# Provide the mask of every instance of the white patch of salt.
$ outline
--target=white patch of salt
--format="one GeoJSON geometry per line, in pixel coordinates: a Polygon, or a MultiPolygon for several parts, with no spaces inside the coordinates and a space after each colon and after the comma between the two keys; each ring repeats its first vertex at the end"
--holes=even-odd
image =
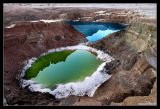
{"type": "Polygon", "coordinates": [[[7,28],[12,28],[17,24],[11,24],[10,26],[4,27],[7,28]]]}
{"type": "Polygon", "coordinates": [[[98,11],[94,13],[100,14],[105,12],[107,11],[98,11]]]}
{"type": "Polygon", "coordinates": [[[62,19],[55,19],[53,20],[41,20],[29,21],[32,22],[37,22],[41,21],[45,23],[46,23],[59,22],[64,20],[62,19]]]}

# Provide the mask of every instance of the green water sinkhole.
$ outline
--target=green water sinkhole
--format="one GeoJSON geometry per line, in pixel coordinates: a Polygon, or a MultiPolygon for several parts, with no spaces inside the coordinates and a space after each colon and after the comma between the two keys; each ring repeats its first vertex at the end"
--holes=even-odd
{"type": "Polygon", "coordinates": [[[40,56],[36,61],[32,63],[31,67],[26,70],[24,78],[25,79],[30,80],[28,79],[35,81],[35,82],[40,84],[44,87],[51,88],[55,87],[58,84],[63,84],[71,82],[75,82],[84,80],[84,78],[91,75],[98,67],[98,66],[103,62],[96,58],[96,57],[94,54],[88,51],[84,50],[65,50],[63,51],[50,53],[43,56],[40,56]]]}

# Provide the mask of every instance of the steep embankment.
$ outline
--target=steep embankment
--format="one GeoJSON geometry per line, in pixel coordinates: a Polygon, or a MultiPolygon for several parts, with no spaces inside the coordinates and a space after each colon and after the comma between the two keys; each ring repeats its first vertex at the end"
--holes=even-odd
{"type": "Polygon", "coordinates": [[[104,51],[110,54],[117,60],[121,63],[117,67],[117,62],[110,64],[110,69],[112,66],[116,66],[116,68],[111,70],[112,76],[110,79],[98,88],[93,98],[83,97],[77,97],[73,96],[69,97],[66,99],[61,101],[60,105],[156,105],[156,93],[157,88],[156,84],[157,72],[156,70],[157,66],[156,67],[157,60],[156,33],[156,27],[153,23],[153,25],[149,25],[148,23],[133,21],[125,30],[115,33],[111,34],[111,35],[91,44],[89,44],[90,46],[104,51]]]}
{"type": "Polygon", "coordinates": [[[28,91],[21,88],[16,77],[20,72],[22,70],[23,64],[24,61],[32,57],[36,57],[40,55],[42,53],[47,51],[48,49],[53,48],[63,47],[67,46],[76,45],[83,39],[85,40],[83,36],[78,32],[76,31],[70,26],[61,22],[46,23],[42,22],[18,22],[14,27],[10,28],[4,28],[4,94],[6,98],[8,104],[31,104],[36,104],[40,103],[41,105],[41,101],[49,101],[53,102],[54,101],[53,97],[49,97],[46,95],[38,93],[31,93],[28,91]]]}
{"type": "Polygon", "coordinates": [[[105,51],[110,53],[114,58],[120,60],[120,65],[114,72],[113,70],[114,73],[111,78],[108,82],[103,85],[105,86],[98,89],[96,94],[95,95],[96,100],[101,101],[103,101],[103,104],[109,104],[113,101],[112,105],[148,105],[152,105],[156,104],[156,84],[153,88],[153,84],[155,84],[157,69],[157,51],[156,26],[154,25],[150,25],[146,23],[142,22],[138,21],[140,22],[134,22],[130,23],[128,27],[123,31],[115,33],[93,44],[91,44],[91,46],[105,51]],[[135,96],[131,98],[128,97],[124,102],[126,103],[122,102],[127,96],[135,96]],[[151,89],[154,90],[154,95],[152,92],[150,95],[151,89]],[[114,103],[115,102],[121,102],[123,103],[119,104],[114,103]],[[147,99],[143,96],[148,96],[148,98],[147,99]],[[141,96],[143,97],[136,97],[137,96],[141,96]],[[106,86],[108,88],[103,88],[106,86]],[[135,102],[138,100],[140,102],[135,102]],[[135,99],[133,100],[130,99],[135,99]]]}
{"type": "Polygon", "coordinates": [[[148,19],[132,11],[121,9],[87,9],[84,11],[83,9],[67,8],[68,9],[62,8],[61,9],[57,8],[58,9],[54,9],[54,13],[53,15],[51,9],[32,9],[25,11],[27,9],[15,10],[6,12],[4,17],[5,17],[4,25],[17,24],[12,28],[4,28],[4,93],[6,100],[9,105],[76,105],[131,105],[144,104],[151,103],[151,105],[156,104],[156,75],[157,46],[156,48],[157,39],[155,19],[148,19]],[[112,34],[108,37],[103,38],[103,39],[89,45],[93,47],[104,51],[111,54],[116,60],[120,60],[109,64],[112,76],[109,80],[99,87],[95,94],[92,98],[84,96],[84,97],[71,96],[61,101],[55,101],[52,95],[47,94],[37,93],[31,92],[26,89],[22,89],[16,79],[16,75],[19,74],[23,66],[23,61],[29,58],[38,56],[42,53],[47,51],[48,49],[72,45],[77,45],[80,41],[85,40],[82,34],[74,30],[71,26],[64,24],[61,22],[46,23],[42,22],[14,22],[18,21],[39,20],[42,19],[55,19],[87,21],[106,22],[113,22],[126,23],[130,25],[123,31],[112,34]]]}

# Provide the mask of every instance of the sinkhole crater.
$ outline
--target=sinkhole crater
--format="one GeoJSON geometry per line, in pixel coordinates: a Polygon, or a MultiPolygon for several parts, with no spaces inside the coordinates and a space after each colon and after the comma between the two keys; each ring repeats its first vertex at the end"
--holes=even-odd
{"type": "Polygon", "coordinates": [[[115,59],[102,51],[83,45],[76,45],[78,46],[73,46],[55,49],[52,50],[42,54],[38,58],[34,58],[30,59],[23,69],[20,77],[21,77],[20,81],[21,85],[23,88],[27,86],[32,91],[36,92],[49,93],[55,96],[55,98],[59,99],[64,98],[70,95],[74,95],[81,96],[87,95],[91,97],[99,86],[111,77],[111,75],[106,72],[105,67],[106,63],[111,61],[115,59]]]}

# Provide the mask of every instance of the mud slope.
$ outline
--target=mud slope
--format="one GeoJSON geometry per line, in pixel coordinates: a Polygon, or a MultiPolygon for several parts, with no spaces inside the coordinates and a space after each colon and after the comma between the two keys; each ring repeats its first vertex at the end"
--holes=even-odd
{"type": "Polygon", "coordinates": [[[156,37],[156,27],[153,23],[152,25],[147,23],[142,22],[132,21],[126,29],[122,31],[115,33],[111,34],[111,35],[91,44],[89,44],[90,46],[106,52],[107,53],[111,54],[116,60],[120,60],[119,61],[117,66],[117,62],[109,63],[111,64],[107,66],[105,66],[111,68],[110,72],[112,75],[111,79],[110,79],[98,88],[94,96],[95,97],[90,98],[86,97],[79,97],[71,96],[61,102],[60,105],[156,105],[157,101],[156,97],[157,91],[156,93],[157,88],[156,84],[157,72],[157,65],[156,67],[157,61],[157,49],[156,44],[157,46],[156,37]],[[112,69],[115,65],[117,67],[113,69],[112,69]],[[138,30],[141,29],[141,31],[138,30]]]}
{"type": "MultiPolygon", "coordinates": [[[[81,40],[85,40],[83,36],[68,25],[61,23],[63,22],[50,23],[38,22],[34,23],[28,22],[17,23],[15,27],[11,28],[5,28],[4,31],[4,93],[6,97],[8,104],[30,104],[41,103],[40,101],[43,101],[43,99],[49,101],[47,95],[35,93],[31,93],[26,90],[21,89],[18,83],[18,80],[16,80],[16,76],[19,74],[22,69],[23,63],[25,60],[30,58],[39,56],[40,54],[52,48],[63,47],[67,46],[76,45],[81,42],[79,41],[81,40]]],[[[50,100],[53,101],[53,99],[50,100]]],[[[49,97],[52,98],[54,97],[49,97]]]]}
{"type": "Polygon", "coordinates": [[[101,101],[103,100],[102,105],[106,104],[110,104],[112,101],[112,105],[146,105],[155,105],[156,103],[156,85],[153,86],[156,80],[157,70],[156,72],[157,66],[157,56],[156,27],[155,25],[149,25],[145,23],[139,22],[140,23],[134,22],[132,22],[129,27],[125,30],[111,35],[107,38],[104,38],[104,39],[93,44],[90,45],[93,47],[98,48],[110,53],[110,54],[118,60],[120,60],[121,65],[115,70],[113,75],[109,81],[104,84],[107,88],[102,87],[98,89],[96,94],[95,96],[96,100],[101,101]],[[130,101],[128,97],[124,102],[126,102],[124,104],[122,101],[129,96],[134,96],[134,100],[130,101]],[[154,91],[154,94],[151,92],[152,87],[154,91]],[[138,29],[137,31],[138,26],[141,30],[141,33],[138,29]],[[148,96],[148,98],[147,99],[143,96],[148,96]],[[118,103],[120,102],[121,102],[123,103],[119,104],[118,103]],[[138,96],[140,97],[135,97],[138,96]]]}

